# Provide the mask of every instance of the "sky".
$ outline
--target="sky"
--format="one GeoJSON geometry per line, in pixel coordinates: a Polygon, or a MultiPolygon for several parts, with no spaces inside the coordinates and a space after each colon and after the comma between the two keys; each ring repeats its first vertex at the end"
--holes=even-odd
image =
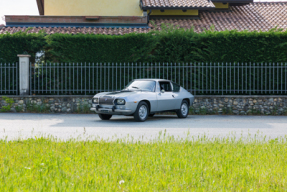
{"type": "MultiPolygon", "coordinates": [[[[3,24],[5,24],[5,21],[3,19],[4,15],[39,15],[36,0],[0,0],[0,25],[3,24]]],[[[268,2],[281,1],[287,1],[287,0],[254,0],[254,2],[258,1],[265,2],[270,1],[268,2]]]]}
{"type": "Polygon", "coordinates": [[[4,15],[39,15],[36,0],[0,0],[0,25],[6,23],[2,19],[4,15]]]}

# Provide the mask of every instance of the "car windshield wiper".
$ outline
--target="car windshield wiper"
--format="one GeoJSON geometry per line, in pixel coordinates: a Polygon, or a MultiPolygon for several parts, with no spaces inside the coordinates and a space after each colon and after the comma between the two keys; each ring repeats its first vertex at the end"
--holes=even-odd
{"type": "Polygon", "coordinates": [[[121,90],[121,92],[130,92],[132,91],[128,89],[125,89],[121,90]]]}
{"type": "Polygon", "coordinates": [[[132,86],[132,88],[141,89],[135,86],[132,86]]]}

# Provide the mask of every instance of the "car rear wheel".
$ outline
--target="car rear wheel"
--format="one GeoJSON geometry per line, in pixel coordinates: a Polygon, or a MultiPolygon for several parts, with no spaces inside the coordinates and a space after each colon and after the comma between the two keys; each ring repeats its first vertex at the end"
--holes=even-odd
{"type": "Polygon", "coordinates": [[[99,114],[100,119],[103,120],[111,120],[109,119],[113,116],[111,115],[103,114],[99,114]]]}
{"type": "Polygon", "coordinates": [[[180,109],[176,111],[178,117],[181,118],[186,118],[188,116],[189,110],[188,102],[185,100],[184,100],[181,105],[180,109]]]}
{"type": "Polygon", "coordinates": [[[134,114],[134,119],[139,122],[144,122],[147,118],[149,115],[149,108],[147,103],[143,101],[139,103],[136,110],[134,114]]]}

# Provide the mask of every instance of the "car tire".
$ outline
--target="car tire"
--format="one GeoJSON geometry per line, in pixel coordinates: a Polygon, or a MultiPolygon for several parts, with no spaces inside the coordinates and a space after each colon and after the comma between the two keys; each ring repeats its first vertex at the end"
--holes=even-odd
{"type": "Polygon", "coordinates": [[[109,119],[113,116],[112,115],[104,114],[99,114],[100,119],[103,120],[111,120],[109,119]]]}
{"type": "Polygon", "coordinates": [[[177,113],[178,118],[186,118],[188,116],[189,110],[189,106],[187,101],[185,100],[183,100],[181,106],[179,110],[176,110],[176,115],[177,113]]]}
{"type": "Polygon", "coordinates": [[[149,114],[149,107],[147,103],[143,101],[139,103],[136,110],[134,114],[134,119],[138,122],[143,122],[148,118],[149,114]]]}
{"type": "Polygon", "coordinates": [[[149,117],[154,117],[155,114],[149,114],[149,117]]]}

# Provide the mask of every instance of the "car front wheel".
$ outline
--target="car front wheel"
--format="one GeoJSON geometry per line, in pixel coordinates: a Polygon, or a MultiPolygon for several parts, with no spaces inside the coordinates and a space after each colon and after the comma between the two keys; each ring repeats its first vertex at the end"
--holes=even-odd
{"type": "Polygon", "coordinates": [[[111,115],[103,114],[99,114],[100,119],[103,120],[111,120],[109,119],[113,116],[111,115]]]}
{"type": "Polygon", "coordinates": [[[139,122],[144,122],[147,118],[149,114],[149,108],[147,103],[143,101],[139,103],[136,110],[134,114],[134,119],[139,122]]]}
{"type": "Polygon", "coordinates": [[[181,105],[180,109],[176,111],[178,117],[181,118],[186,118],[188,116],[189,110],[188,102],[184,100],[181,105]]]}

